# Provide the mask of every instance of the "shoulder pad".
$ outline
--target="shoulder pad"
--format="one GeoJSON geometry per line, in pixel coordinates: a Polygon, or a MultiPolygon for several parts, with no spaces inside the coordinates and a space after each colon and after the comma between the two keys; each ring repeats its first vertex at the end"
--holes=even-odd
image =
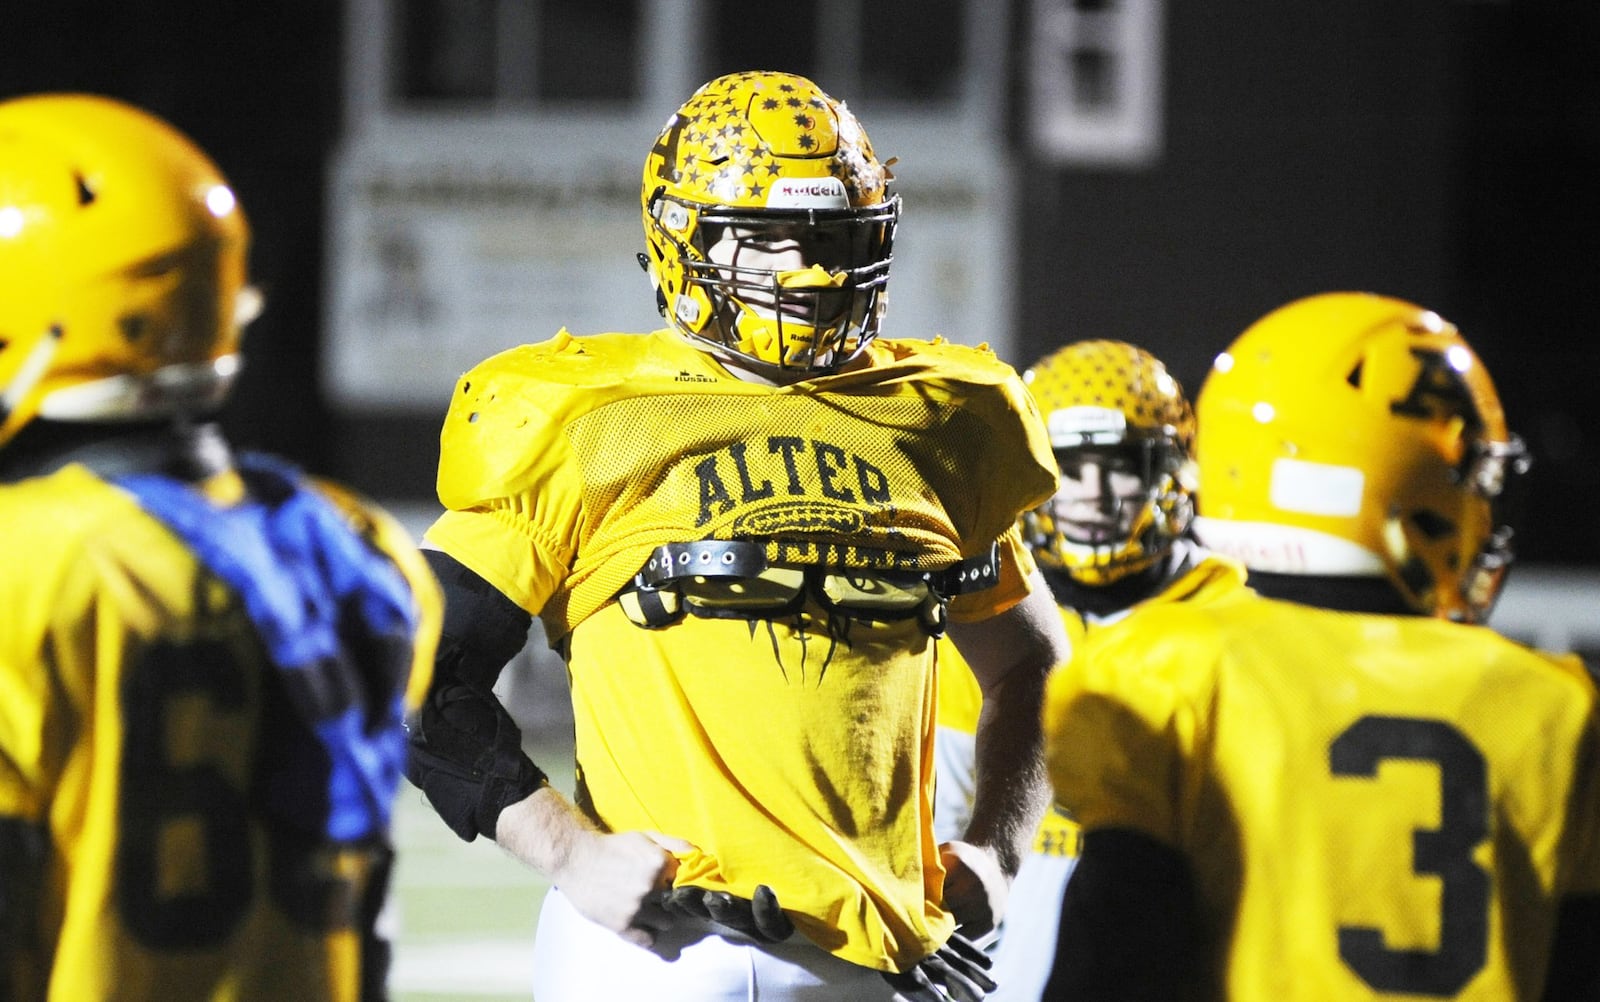
{"type": "MultiPolygon", "coordinates": [[[[563,328],[547,341],[510,348],[482,361],[462,377],[457,388],[457,398],[466,393],[486,401],[485,390],[523,392],[548,402],[552,393],[560,395],[565,387],[577,390],[585,408],[593,408],[617,398],[659,392],[682,392],[687,369],[703,370],[708,366],[703,353],[671,332],[633,333],[609,333],[575,336],[563,328]]],[[[709,378],[689,380],[697,384],[717,381],[709,378]]]]}
{"type": "Polygon", "coordinates": [[[878,339],[872,346],[882,367],[891,368],[902,366],[921,368],[954,381],[982,384],[995,384],[1019,378],[1015,369],[998,357],[986,343],[975,346],[965,345],[936,338],[932,340],[910,339],[878,339]]]}
{"type": "Polygon", "coordinates": [[[675,375],[682,367],[682,352],[696,351],[681,342],[649,334],[611,333],[575,336],[563,329],[547,341],[504,350],[480,363],[457,380],[442,429],[438,490],[441,501],[449,508],[467,507],[486,497],[514,493],[562,464],[567,445],[563,430],[587,413],[622,398],[681,389],[680,385],[656,377],[675,375]]]}
{"type": "Polygon", "coordinates": [[[605,334],[577,337],[563,328],[546,341],[514,347],[485,359],[466,374],[461,381],[493,381],[506,385],[521,383],[576,386],[588,389],[626,381],[639,360],[640,335],[605,334]]]}

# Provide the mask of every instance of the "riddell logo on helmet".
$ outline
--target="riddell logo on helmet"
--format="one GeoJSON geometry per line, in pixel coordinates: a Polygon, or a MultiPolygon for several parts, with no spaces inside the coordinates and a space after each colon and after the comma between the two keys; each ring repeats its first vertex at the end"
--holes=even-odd
{"type": "Polygon", "coordinates": [[[767,208],[830,209],[844,209],[849,207],[848,197],[843,184],[837,177],[824,177],[809,179],[781,179],[774,181],[770,188],[767,203],[767,208]]]}

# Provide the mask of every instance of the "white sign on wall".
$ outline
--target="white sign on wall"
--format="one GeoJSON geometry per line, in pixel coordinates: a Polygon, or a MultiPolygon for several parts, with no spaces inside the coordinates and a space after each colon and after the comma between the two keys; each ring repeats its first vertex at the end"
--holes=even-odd
{"type": "MultiPolygon", "coordinates": [[[[703,81],[695,47],[698,0],[644,0],[640,36],[650,39],[637,98],[601,106],[466,98],[442,105],[402,101],[394,93],[401,5],[393,0],[352,0],[346,133],[331,168],[324,390],[332,404],[347,411],[438,410],[461,373],[492,353],[557,332],[647,331],[665,325],[638,259],[644,240],[639,204],[642,164],[667,115],[703,81]]],[[[876,106],[841,94],[861,116],[879,157],[891,159],[906,212],[897,237],[883,335],[989,343],[1003,357],[1010,358],[1015,241],[1011,161],[1000,129],[1002,80],[985,69],[1003,64],[1004,34],[986,0],[969,0],[959,85],[942,103],[876,106]]],[[[516,65],[515,32],[489,46],[516,65]]],[[[436,4],[434,11],[459,16],[465,9],[436,4]]],[[[467,18],[462,31],[493,28],[467,18]]]]}
{"type": "Polygon", "coordinates": [[[446,399],[456,376],[486,356],[517,344],[546,339],[564,325],[576,332],[651,329],[660,325],[647,279],[633,256],[644,244],[636,206],[637,190],[619,177],[567,174],[529,164],[382,164],[371,158],[344,164],[339,171],[340,213],[333,242],[332,327],[326,370],[327,388],[343,404],[377,407],[446,399]]]}
{"type": "MultiPolygon", "coordinates": [[[[336,402],[358,409],[436,407],[447,398],[457,376],[483,358],[520,343],[543,340],[564,326],[575,333],[652,330],[662,325],[646,275],[635,259],[644,246],[635,178],[591,173],[576,176],[529,164],[475,168],[460,164],[383,163],[368,157],[342,164],[336,175],[338,213],[331,242],[330,335],[324,359],[325,388],[336,402]]],[[[1010,195],[1001,178],[984,183],[981,197],[968,186],[902,184],[906,207],[895,250],[883,336],[942,337],[966,343],[988,343],[1004,356],[1010,347],[1010,241],[1001,229],[1010,195]]]]}

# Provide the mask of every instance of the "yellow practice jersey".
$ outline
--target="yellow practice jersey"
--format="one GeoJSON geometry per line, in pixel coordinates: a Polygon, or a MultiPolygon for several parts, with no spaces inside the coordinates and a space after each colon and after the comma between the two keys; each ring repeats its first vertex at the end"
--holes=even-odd
{"type": "MultiPolygon", "coordinates": [[[[941,731],[954,735],[975,736],[982,705],[982,693],[970,667],[947,636],[937,641],[938,679],[937,721],[941,731]]],[[[1245,588],[1245,568],[1233,559],[1194,548],[1192,561],[1186,560],[1182,569],[1158,591],[1142,601],[1139,606],[1176,602],[1206,602],[1245,588]]],[[[1068,811],[1059,803],[1053,803],[1042,819],[1035,835],[1032,852],[1042,855],[1077,856],[1081,845],[1081,830],[1068,811]]],[[[1079,647],[1086,636],[1120,622],[1128,610],[1104,618],[1086,614],[1067,606],[1057,605],[1073,650],[1079,647]]],[[[939,780],[968,786],[976,767],[969,741],[960,741],[959,750],[941,754],[939,780]]],[[[941,795],[939,809],[966,807],[957,825],[948,829],[955,838],[964,827],[971,803],[960,805],[941,795]]]]}
{"type": "MultiPolygon", "coordinates": [[[[275,670],[239,597],[128,493],[72,464],[54,473],[0,486],[0,546],[7,558],[0,582],[0,773],[0,997],[19,999],[353,1000],[360,996],[372,908],[381,897],[390,852],[383,837],[354,844],[313,838],[265,821],[262,779],[272,714],[266,682],[275,670]]],[[[437,584],[398,524],[334,491],[340,509],[401,567],[416,600],[418,629],[406,699],[415,707],[430,679],[440,614],[437,584]]],[[[241,495],[241,480],[230,471],[207,483],[217,500],[241,495]]],[[[310,798],[319,792],[309,785],[278,792],[310,798]]]]}
{"type": "Polygon", "coordinates": [[[1218,603],[1140,608],[1117,630],[1091,637],[1049,684],[1046,711],[1050,772],[1058,796],[1088,829],[1135,829],[1181,851],[1196,873],[1211,980],[1202,996],[1248,1002],[1430,998],[1495,1001],[1540,998],[1559,899],[1600,891],[1600,817],[1595,686],[1579,660],[1531,651],[1486,629],[1424,618],[1332,612],[1241,594],[1218,603]]]}
{"type": "Polygon", "coordinates": [[[767,884],[803,933],[845,960],[880,969],[907,967],[947,938],[952,922],[940,906],[943,874],[931,836],[933,642],[915,618],[879,623],[830,613],[810,599],[800,612],[759,620],[689,616],[660,629],[636,626],[615,599],[660,545],[715,538],[757,541],[774,564],[844,566],[861,572],[936,569],[985,553],[1002,539],[1000,584],[953,600],[952,618],[979,618],[1005,609],[1025,595],[1032,560],[1012,529],[1016,516],[1055,489],[1054,465],[1040,421],[1016,374],[986,350],[930,342],[874,342],[865,367],[780,388],[739,381],[674,333],[559,336],[494,357],[461,379],[443,431],[439,491],[446,510],[427,538],[544,621],[550,636],[565,639],[575,715],[579,797],[610,830],[659,830],[695,844],[680,860],[677,882],[749,896],[767,884]]]}

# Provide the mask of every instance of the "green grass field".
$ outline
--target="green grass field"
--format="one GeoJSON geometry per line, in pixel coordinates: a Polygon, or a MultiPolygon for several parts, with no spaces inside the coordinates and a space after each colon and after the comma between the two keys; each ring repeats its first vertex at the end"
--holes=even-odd
{"type": "MultiPolygon", "coordinates": [[[[464,844],[442,822],[415,787],[403,784],[397,805],[394,829],[398,860],[391,901],[390,934],[395,949],[390,981],[393,1002],[494,1002],[531,999],[532,947],[537,912],[548,885],[544,879],[485,839],[464,844]]],[[[553,785],[571,794],[570,748],[534,756],[551,775],[553,785]]]]}
{"type": "Polygon", "coordinates": [[[476,1000],[529,999],[532,964],[532,943],[537,909],[547,886],[539,876],[484,840],[463,844],[444,825],[414,788],[405,787],[396,814],[395,833],[398,857],[392,901],[397,927],[390,933],[396,950],[390,983],[395,1002],[430,1002],[449,999],[476,1000]]]}
{"type": "MultiPolygon", "coordinates": [[[[392,1002],[527,1002],[531,998],[532,946],[538,910],[548,885],[544,879],[484,838],[465,844],[447,828],[415,787],[402,781],[395,810],[394,831],[397,859],[386,929],[395,949],[390,982],[392,1002]]],[[[573,789],[571,711],[563,663],[549,650],[536,621],[526,650],[504,670],[495,691],[522,727],[525,749],[557,788],[570,795],[573,789]]],[[[385,504],[418,540],[440,510],[431,504],[385,504]]]]}

